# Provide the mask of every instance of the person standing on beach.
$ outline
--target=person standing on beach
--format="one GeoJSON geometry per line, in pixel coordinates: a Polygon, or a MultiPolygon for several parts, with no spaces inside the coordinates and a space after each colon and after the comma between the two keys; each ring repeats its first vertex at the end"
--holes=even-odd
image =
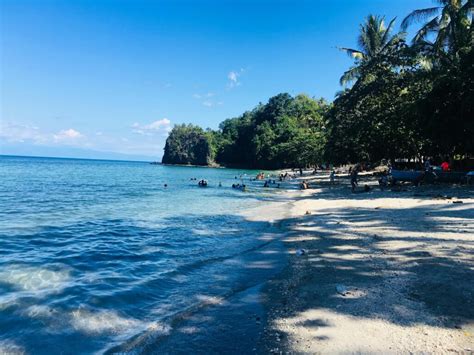
{"type": "Polygon", "coordinates": [[[441,168],[443,172],[448,172],[450,170],[450,166],[448,162],[446,160],[442,162],[441,167],[441,168]]]}
{"type": "Polygon", "coordinates": [[[430,160],[431,159],[427,158],[424,163],[424,168],[426,173],[427,172],[431,171],[431,165],[430,160]]]}
{"type": "Polygon", "coordinates": [[[355,192],[355,188],[357,187],[358,183],[357,184],[358,172],[358,166],[356,166],[352,169],[350,177],[351,187],[352,192],[355,192]]]}

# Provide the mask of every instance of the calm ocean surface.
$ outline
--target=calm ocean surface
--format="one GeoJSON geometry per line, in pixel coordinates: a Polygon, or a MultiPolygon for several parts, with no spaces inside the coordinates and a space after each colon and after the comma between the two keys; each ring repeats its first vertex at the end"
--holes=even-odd
{"type": "Polygon", "coordinates": [[[246,256],[272,241],[260,236],[271,235],[275,227],[263,222],[249,222],[239,215],[243,211],[261,204],[266,192],[253,182],[247,194],[230,188],[240,174],[256,175],[254,171],[151,165],[147,163],[0,156],[0,352],[16,351],[30,353],[84,353],[101,352],[124,343],[132,337],[151,330],[156,333],[171,334],[179,314],[231,296],[236,292],[252,287],[268,276],[265,268],[250,268],[246,256]],[[199,188],[193,177],[207,179],[211,185],[207,188],[199,188]]]}

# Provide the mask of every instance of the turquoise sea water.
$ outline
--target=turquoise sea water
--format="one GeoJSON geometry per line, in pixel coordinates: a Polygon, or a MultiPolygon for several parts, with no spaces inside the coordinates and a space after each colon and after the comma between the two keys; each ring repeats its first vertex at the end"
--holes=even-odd
{"type": "Polygon", "coordinates": [[[245,180],[255,175],[254,171],[151,165],[147,163],[66,159],[13,157],[1,156],[0,164],[0,352],[16,351],[30,353],[84,353],[101,352],[124,343],[140,334],[152,331],[156,334],[172,334],[180,315],[257,285],[269,272],[266,267],[248,268],[254,253],[272,242],[273,225],[262,222],[249,222],[239,214],[244,210],[259,206],[266,194],[258,183],[246,181],[250,188],[247,193],[230,188],[240,174],[245,180]],[[209,180],[209,188],[200,188],[192,178],[209,180]]]}

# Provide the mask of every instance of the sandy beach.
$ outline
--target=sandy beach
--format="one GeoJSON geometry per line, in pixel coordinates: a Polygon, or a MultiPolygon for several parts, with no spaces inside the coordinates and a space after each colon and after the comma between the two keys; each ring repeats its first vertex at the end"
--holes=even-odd
{"type": "Polygon", "coordinates": [[[366,183],[375,187],[370,192],[352,194],[346,180],[330,185],[325,176],[320,176],[311,190],[286,192],[279,195],[264,214],[253,218],[265,219],[271,216],[287,230],[284,242],[290,255],[289,264],[279,276],[269,281],[263,293],[263,300],[268,312],[268,320],[258,348],[267,353],[472,353],[474,349],[474,200],[473,187],[442,185],[403,188],[399,191],[381,190],[368,178],[366,183]]]}

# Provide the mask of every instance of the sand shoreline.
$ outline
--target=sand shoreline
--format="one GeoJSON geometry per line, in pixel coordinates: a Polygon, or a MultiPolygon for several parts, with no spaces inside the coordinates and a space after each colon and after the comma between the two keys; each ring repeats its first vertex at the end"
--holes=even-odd
{"type": "Polygon", "coordinates": [[[289,264],[281,274],[268,282],[262,294],[262,299],[268,313],[268,322],[258,344],[259,352],[266,353],[409,353],[471,353],[474,349],[474,205],[473,187],[435,186],[403,189],[397,192],[374,189],[367,193],[351,194],[346,182],[332,186],[321,178],[313,190],[280,192],[265,213],[284,225],[287,231],[284,241],[290,255],[289,264]],[[277,204],[281,214],[274,214],[272,204],[277,204]],[[299,249],[304,249],[304,255],[294,254],[299,249]]]}

